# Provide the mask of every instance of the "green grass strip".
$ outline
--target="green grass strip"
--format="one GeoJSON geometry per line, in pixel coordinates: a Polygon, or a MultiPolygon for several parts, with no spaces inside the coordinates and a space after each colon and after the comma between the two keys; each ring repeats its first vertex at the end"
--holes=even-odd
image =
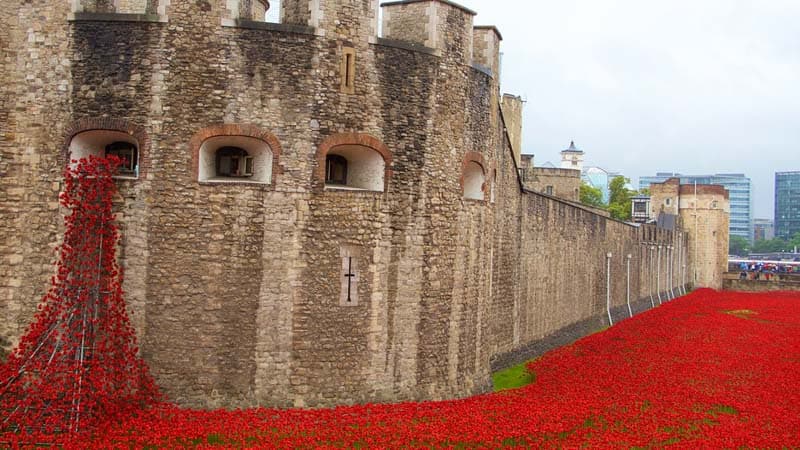
{"type": "Polygon", "coordinates": [[[536,377],[534,373],[529,372],[526,366],[531,360],[506,369],[493,373],[492,378],[494,390],[496,392],[511,389],[519,388],[535,382],[536,377]]]}

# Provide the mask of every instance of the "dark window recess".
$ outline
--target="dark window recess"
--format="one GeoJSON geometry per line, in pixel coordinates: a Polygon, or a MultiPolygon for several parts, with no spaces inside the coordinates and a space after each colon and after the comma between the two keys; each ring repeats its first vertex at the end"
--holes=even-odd
{"type": "Polygon", "coordinates": [[[238,147],[222,147],[216,151],[216,172],[217,176],[228,177],[253,177],[254,167],[253,157],[249,156],[246,150],[238,147]]]}
{"type": "Polygon", "coordinates": [[[109,156],[113,155],[118,157],[123,161],[118,170],[122,174],[136,174],[138,171],[138,151],[135,145],[127,142],[118,141],[110,144],[105,147],[105,155],[109,156]]]}
{"type": "Polygon", "coordinates": [[[325,182],[326,184],[341,185],[347,185],[347,176],[348,162],[344,157],[337,155],[328,155],[326,158],[326,169],[325,182]]]}

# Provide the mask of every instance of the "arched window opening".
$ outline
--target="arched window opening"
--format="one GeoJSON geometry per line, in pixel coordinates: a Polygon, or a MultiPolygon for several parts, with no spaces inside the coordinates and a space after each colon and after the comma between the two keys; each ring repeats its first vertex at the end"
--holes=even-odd
{"type": "Polygon", "coordinates": [[[483,168],[481,165],[473,161],[468,161],[464,170],[463,180],[464,198],[466,199],[479,200],[484,200],[484,194],[485,176],[483,168]]]}
{"type": "Polygon", "coordinates": [[[348,163],[346,159],[339,155],[328,155],[326,158],[326,172],[325,183],[332,185],[347,185],[347,175],[348,163]]]}
{"type": "Polygon", "coordinates": [[[273,158],[273,152],[267,143],[259,139],[246,136],[221,135],[210,138],[204,141],[200,147],[199,156],[198,180],[202,182],[243,182],[267,184],[271,183],[273,158]]]}
{"type": "Polygon", "coordinates": [[[122,159],[123,163],[118,169],[119,177],[124,178],[137,178],[139,173],[139,144],[135,138],[129,134],[120,131],[106,130],[91,130],[76,134],[70,141],[68,160],[70,164],[75,161],[92,156],[100,157],[114,155],[122,159]]]}
{"type": "Polygon", "coordinates": [[[378,152],[368,147],[360,145],[341,145],[332,148],[326,156],[325,187],[336,189],[376,191],[384,191],[385,162],[383,156],[378,152]]]}

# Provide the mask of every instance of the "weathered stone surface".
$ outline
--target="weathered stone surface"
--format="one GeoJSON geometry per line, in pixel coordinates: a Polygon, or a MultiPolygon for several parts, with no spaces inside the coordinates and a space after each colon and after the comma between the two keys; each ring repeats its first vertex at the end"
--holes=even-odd
{"type": "MultiPolygon", "coordinates": [[[[182,405],[202,407],[266,405],[305,406],[466,396],[489,389],[491,364],[577,324],[603,320],[606,309],[606,253],[612,253],[610,302],[615,320],[628,295],[627,254],[631,255],[630,295],[633,302],[667,292],[685,279],[664,269],[676,254],[653,254],[653,244],[686,247],[678,234],[648,226],[635,228],[550,197],[523,192],[499,105],[499,86],[491,71],[473,67],[472,13],[442,1],[410,2],[436,18],[417,17],[424,25],[406,30],[430,48],[374,38],[375,0],[283,0],[285,26],[231,26],[232,12],[219,2],[126,2],[126,9],[158,10],[159,21],[117,14],[118,20],[93,20],[91,14],[69,21],[69,4],[18,0],[0,13],[3,69],[0,73],[0,259],[0,335],[13,343],[22,334],[48,284],[64,212],[55,207],[72,137],[91,129],[123,132],[140,144],[139,178],[120,179],[117,206],[123,237],[119,254],[125,273],[125,291],[144,356],[167,395],[182,405]],[[198,182],[198,155],[204,140],[221,132],[260,139],[272,150],[274,166],[271,184],[198,182]],[[357,145],[378,141],[388,152],[384,192],[335,190],[324,187],[318,150],[329,142],[348,143],[357,145]],[[462,170],[466,159],[483,162],[486,200],[463,199],[462,170]],[[357,257],[357,303],[342,302],[343,253],[357,257]],[[341,91],[342,48],[356,49],[354,94],[341,91]]],[[[494,61],[484,44],[480,60],[494,61]]]]}

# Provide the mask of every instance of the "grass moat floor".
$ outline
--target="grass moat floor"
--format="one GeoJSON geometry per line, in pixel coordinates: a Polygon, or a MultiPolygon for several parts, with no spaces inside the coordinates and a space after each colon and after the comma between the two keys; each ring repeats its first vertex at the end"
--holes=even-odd
{"type": "Polygon", "coordinates": [[[699,290],[545,355],[536,360],[494,377],[503,387],[523,386],[462,400],[344,407],[322,410],[291,410],[193,411],[165,405],[121,423],[109,424],[91,436],[63,444],[67,448],[310,448],[486,448],[509,447],[560,448],[644,448],[670,446],[681,448],[800,448],[800,292],[752,294],[699,290]]]}

